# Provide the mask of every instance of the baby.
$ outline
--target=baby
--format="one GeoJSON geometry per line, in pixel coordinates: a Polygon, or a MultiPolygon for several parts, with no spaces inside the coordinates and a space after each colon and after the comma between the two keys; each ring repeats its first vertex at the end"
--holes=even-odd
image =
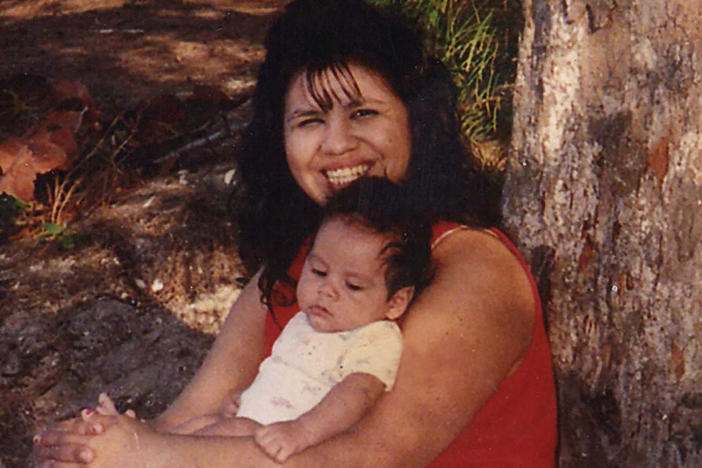
{"type": "MultiPolygon", "coordinates": [[[[292,318],[274,344],[271,356],[264,360],[254,381],[241,395],[226,403],[221,414],[206,415],[187,421],[176,428],[173,432],[203,435],[234,436],[253,435],[256,442],[270,457],[281,463],[291,455],[330,438],[354,425],[384,392],[392,389],[399,364],[402,346],[400,330],[395,322],[406,310],[417,293],[430,280],[430,223],[421,222],[402,195],[402,189],[383,179],[362,179],[335,195],[325,207],[323,217],[306,258],[297,288],[297,300],[301,311],[292,318]]],[[[110,401],[103,396],[98,411],[105,412],[115,411],[110,401]]]]}

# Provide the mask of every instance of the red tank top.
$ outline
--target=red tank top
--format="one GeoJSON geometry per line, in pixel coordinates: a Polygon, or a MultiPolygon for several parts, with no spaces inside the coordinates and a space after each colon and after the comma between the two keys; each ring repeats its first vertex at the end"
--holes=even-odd
{"type": "MultiPolygon", "coordinates": [[[[456,438],[429,466],[436,468],[492,467],[549,468],[555,466],[556,433],[556,402],[550,350],[544,329],[541,305],[535,282],[526,264],[514,245],[498,230],[490,229],[520,262],[531,283],[536,305],[532,340],[526,356],[515,372],[501,382],[497,390],[456,438]]],[[[269,314],[266,321],[266,355],[270,354],[273,343],[285,325],[299,310],[296,304],[294,286],[278,284],[275,294],[290,299],[287,305],[273,305],[273,315],[269,314]]],[[[440,222],[435,225],[433,231],[433,246],[455,230],[463,228],[457,223],[440,222]]],[[[301,249],[288,271],[289,276],[295,281],[299,279],[309,246],[307,242],[301,249]]]]}

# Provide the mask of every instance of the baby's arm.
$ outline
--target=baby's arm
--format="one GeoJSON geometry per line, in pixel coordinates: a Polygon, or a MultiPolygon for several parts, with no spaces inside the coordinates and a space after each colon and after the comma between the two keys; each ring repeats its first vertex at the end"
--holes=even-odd
{"type": "Polygon", "coordinates": [[[203,429],[212,425],[214,425],[220,422],[225,418],[218,414],[210,414],[193,418],[188,420],[169,430],[168,432],[172,434],[194,434],[203,429]]]}
{"type": "Polygon", "coordinates": [[[245,418],[230,417],[228,418],[221,418],[217,421],[191,433],[194,435],[209,436],[239,437],[244,436],[253,436],[257,430],[263,427],[261,424],[251,419],[245,418]]]}
{"type": "Polygon", "coordinates": [[[223,435],[253,435],[253,430],[249,430],[248,434],[240,434],[238,429],[235,430],[236,434],[231,434],[229,430],[225,429],[226,425],[217,429],[222,422],[229,420],[235,417],[240,403],[240,393],[236,393],[226,398],[221,408],[220,413],[208,414],[200,416],[187,420],[167,431],[173,434],[223,435]]]}
{"type": "Polygon", "coordinates": [[[328,439],[344,431],[360,420],[367,410],[372,407],[384,392],[385,386],[378,378],[369,373],[351,373],[338,384],[312,409],[294,420],[275,423],[262,427],[255,432],[255,440],[267,454],[281,464],[291,455],[328,439]]]}
{"type": "MultiPolygon", "coordinates": [[[[186,434],[228,436],[251,436],[261,425],[245,418],[235,418],[240,402],[240,394],[237,393],[226,399],[219,414],[208,414],[190,419],[169,430],[170,434],[186,434]]],[[[98,404],[95,410],[98,414],[116,416],[120,414],[111,398],[105,393],[100,393],[98,400],[98,404]]],[[[128,410],[125,414],[131,417],[136,417],[133,411],[128,410]]]]}

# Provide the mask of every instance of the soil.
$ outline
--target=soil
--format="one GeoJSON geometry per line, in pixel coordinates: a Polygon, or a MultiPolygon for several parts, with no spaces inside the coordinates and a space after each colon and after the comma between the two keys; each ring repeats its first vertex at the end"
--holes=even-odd
{"type": "MultiPolygon", "coordinates": [[[[35,236],[17,235],[0,241],[0,465],[9,468],[31,466],[31,436],[49,422],[77,415],[81,408],[93,406],[100,391],[113,395],[121,409],[133,408],[141,418],[154,417],[171,402],[199,365],[241,287],[245,273],[237,254],[236,228],[230,220],[228,204],[235,169],[236,135],[231,134],[213,144],[189,150],[190,164],[171,165],[153,175],[144,174],[116,187],[97,208],[77,214],[71,221],[71,245],[39,241],[35,236]]],[[[158,95],[185,95],[201,84],[218,89],[229,97],[246,95],[254,84],[256,67],[265,55],[261,43],[268,26],[285,0],[149,0],[4,0],[0,5],[0,79],[19,74],[77,81],[85,85],[102,115],[116,115],[158,95]]],[[[246,104],[227,111],[229,119],[246,120],[246,104]]]]}

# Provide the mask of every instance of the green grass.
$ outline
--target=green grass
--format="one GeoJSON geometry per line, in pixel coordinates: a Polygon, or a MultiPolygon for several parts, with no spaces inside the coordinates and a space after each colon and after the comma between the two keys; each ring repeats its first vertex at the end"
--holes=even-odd
{"type": "MultiPolygon", "coordinates": [[[[474,146],[484,141],[499,139],[504,141],[508,136],[511,125],[511,90],[516,67],[517,37],[521,29],[521,12],[518,0],[368,0],[371,4],[400,12],[423,30],[428,51],[441,60],[451,73],[459,90],[458,110],[461,129],[467,142],[474,146]]],[[[500,156],[491,155],[484,161],[484,165],[495,166],[493,160],[500,160],[500,156]]]]}

